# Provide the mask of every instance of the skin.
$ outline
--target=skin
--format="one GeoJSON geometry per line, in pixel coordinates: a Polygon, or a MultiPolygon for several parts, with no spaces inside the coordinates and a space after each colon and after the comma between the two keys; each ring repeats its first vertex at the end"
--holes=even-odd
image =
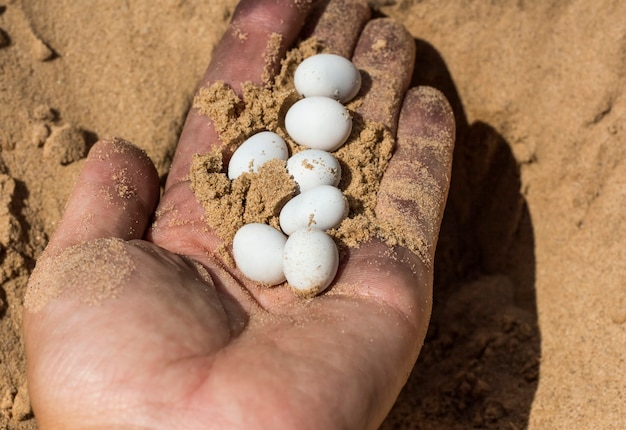
{"type": "MultiPolygon", "coordinates": [[[[429,216],[416,204],[396,198],[381,199],[378,215],[391,217],[399,211],[426,233],[427,256],[421,258],[402,248],[391,249],[376,240],[351,251],[330,291],[311,300],[296,299],[288,289],[259,287],[223,265],[212,253],[220,241],[201,221],[202,209],[189,189],[187,177],[192,155],[220,144],[209,120],[191,109],[161,198],[156,170],[141,150],[120,140],[101,141],[92,148],[59,225],[45,253],[49,262],[61,259],[66,248],[101,238],[121,238],[136,267],[117,296],[88,306],[73,294],[61,294],[38,311],[24,310],[24,324],[29,392],[40,429],[159,428],[169,429],[256,428],[365,429],[379,426],[405,383],[425,338],[432,301],[432,266],[423,261],[432,260],[448,188],[454,130],[452,114],[445,98],[433,90],[407,89],[414,61],[412,38],[400,26],[388,20],[370,21],[365,1],[335,1],[328,7],[348,10],[359,25],[335,25],[329,10],[303,31],[316,36],[347,57],[354,51],[354,62],[373,79],[358,114],[384,122],[398,136],[397,149],[384,181],[413,179],[417,185],[417,174],[405,166],[418,162],[427,167],[437,186],[428,190],[435,204],[434,216],[429,216]],[[125,183],[136,191],[120,197],[116,192],[116,174],[122,167],[129,173],[125,183]],[[396,77],[390,85],[402,98],[388,98],[380,85],[384,76],[396,77]],[[387,57],[373,51],[371,42],[382,39],[388,42],[387,57]],[[422,138],[433,140],[437,149],[415,145],[422,138]],[[113,196],[110,200],[101,199],[103,189],[113,196]]],[[[283,34],[283,53],[296,39],[309,14],[321,12],[284,0],[252,0],[240,2],[230,27],[215,51],[201,85],[223,79],[237,91],[244,80],[261,84],[266,62],[263,56],[271,33],[283,34]]],[[[72,278],[62,277],[63,284],[72,284],[72,278]]]]}

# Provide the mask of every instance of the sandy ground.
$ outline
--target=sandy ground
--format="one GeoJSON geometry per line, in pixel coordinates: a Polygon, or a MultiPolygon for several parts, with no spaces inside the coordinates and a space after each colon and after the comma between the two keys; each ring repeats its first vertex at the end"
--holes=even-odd
{"type": "MultiPolygon", "coordinates": [[[[458,126],[453,181],[436,263],[435,309],[426,345],[407,385],[382,428],[623,429],[626,412],[626,221],[626,97],[626,3],[617,0],[507,1],[498,2],[413,0],[377,1],[380,13],[402,20],[416,39],[419,54],[414,83],[432,85],[444,91],[454,106],[458,126]]],[[[36,429],[28,401],[21,334],[21,307],[27,278],[58,220],[85,151],[98,138],[119,135],[144,148],[164,175],[196,84],[235,5],[235,0],[200,1],[152,0],[88,2],[67,0],[4,0],[0,8],[0,428],[36,429]]]]}

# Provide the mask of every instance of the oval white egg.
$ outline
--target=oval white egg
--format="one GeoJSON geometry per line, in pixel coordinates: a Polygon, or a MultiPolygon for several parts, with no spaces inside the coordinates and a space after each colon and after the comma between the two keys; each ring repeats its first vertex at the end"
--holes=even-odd
{"type": "Polygon", "coordinates": [[[305,228],[296,231],[290,236],[285,244],[283,266],[285,275],[289,284],[298,295],[310,297],[324,291],[332,282],[336,275],[338,268],[339,258],[337,246],[331,237],[323,231],[305,228]]]}
{"type": "Polygon", "coordinates": [[[301,62],[297,68],[294,75],[294,81],[295,87],[298,93],[306,97],[317,96],[329,97],[340,101],[344,103],[355,97],[361,86],[361,76],[358,70],[351,61],[341,56],[333,54],[319,54],[310,57],[301,62]]]}
{"type": "Polygon", "coordinates": [[[326,230],[332,228],[337,227],[348,214],[348,203],[342,192],[338,188],[328,185],[322,185],[306,191],[298,195],[286,203],[280,212],[279,219],[280,226],[285,234],[290,235],[295,231],[307,227],[320,230],[326,230]]]}
{"type": "Polygon", "coordinates": [[[307,149],[291,156],[287,162],[287,168],[288,172],[293,178],[298,185],[301,192],[303,192],[320,185],[328,185],[337,186],[341,178],[341,167],[337,159],[329,152],[315,149],[307,149]]]}
{"type": "Polygon", "coordinates": [[[345,107],[335,100],[327,97],[308,97],[295,102],[287,112],[285,118],[285,127],[288,133],[295,142],[308,148],[333,151],[341,146],[349,137],[352,127],[352,119],[345,107]]]}
{"type": "Polygon", "coordinates": [[[276,285],[285,281],[285,276],[283,270],[284,248],[286,241],[284,234],[269,225],[257,223],[252,223],[243,226],[235,234],[232,246],[235,263],[241,272],[248,278],[254,281],[270,285],[276,285]]]}
{"type": "Polygon", "coordinates": [[[228,177],[232,180],[236,178],[245,172],[254,173],[266,162],[273,159],[288,160],[288,149],[286,143],[278,134],[268,131],[264,131],[256,134],[247,139],[244,143],[235,150],[229,162],[228,171],[228,177]]]}

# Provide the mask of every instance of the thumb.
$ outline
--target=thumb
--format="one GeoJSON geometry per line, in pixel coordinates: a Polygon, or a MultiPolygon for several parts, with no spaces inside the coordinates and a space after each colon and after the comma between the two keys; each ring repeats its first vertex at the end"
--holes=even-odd
{"type": "Polygon", "coordinates": [[[70,246],[86,241],[102,238],[116,237],[125,240],[138,239],[143,237],[159,198],[159,180],[155,167],[143,150],[122,139],[116,138],[109,140],[101,140],[92,147],[66,206],[64,214],[47,248],[47,253],[55,254],[70,246]]]}

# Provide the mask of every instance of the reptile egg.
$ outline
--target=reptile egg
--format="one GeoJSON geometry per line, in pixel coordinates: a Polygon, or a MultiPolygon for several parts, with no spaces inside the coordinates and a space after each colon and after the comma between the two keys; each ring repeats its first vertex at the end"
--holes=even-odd
{"type": "Polygon", "coordinates": [[[287,112],[285,118],[285,127],[288,133],[295,142],[308,148],[332,151],[340,147],[349,137],[352,127],[352,119],[345,107],[335,100],[327,97],[308,97],[295,102],[287,112]]]}
{"type": "Polygon", "coordinates": [[[338,250],[334,241],[328,234],[320,230],[304,228],[296,231],[288,238],[284,248],[284,254],[283,267],[286,278],[289,284],[298,295],[311,297],[325,290],[332,282],[337,272],[339,260],[338,250]]]}
{"type": "Polygon", "coordinates": [[[328,185],[322,185],[303,192],[286,203],[280,212],[279,219],[280,226],[285,234],[290,235],[295,231],[300,229],[309,227],[314,229],[325,230],[332,228],[337,227],[347,215],[349,207],[346,199],[343,194],[338,188],[328,185]]]}
{"type": "Polygon", "coordinates": [[[268,131],[264,131],[256,134],[247,139],[241,146],[235,150],[230,160],[228,168],[228,177],[232,180],[236,178],[245,172],[254,173],[266,162],[273,159],[288,160],[288,151],[287,146],[283,139],[275,133],[268,131]]]}
{"type": "Polygon", "coordinates": [[[295,154],[287,160],[287,168],[288,172],[293,178],[298,185],[301,192],[303,192],[317,186],[324,185],[338,186],[341,178],[341,167],[337,159],[331,154],[325,151],[314,149],[308,149],[295,154]]]}
{"type": "Polygon", "coordinates": [[[280,231],[266,224],[252,223],[243,226],[235,234],[232,246],[235,263],[241,272],[248,278],[254,281],[270,285],[276,285],[285,281],[283,270],[283,257],[286,238],[280,231]]]}
{"type": "Polygon", "coordinates": [[[305,97],[316,96],[330,97],[345,103],[353,98],[359,91],[361,84],[361,76],[358,70],[351,61],[341,56],[333,54],[319,54],[310,57],[301,62],[297,68],[294,75],[294,82],[296,90],[305,97]]]}

